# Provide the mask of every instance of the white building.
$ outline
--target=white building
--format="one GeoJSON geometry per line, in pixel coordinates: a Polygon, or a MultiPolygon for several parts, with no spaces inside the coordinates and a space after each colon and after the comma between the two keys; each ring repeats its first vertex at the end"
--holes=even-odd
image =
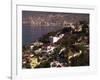
{"type": "Polygon", "coordinates": [[[40,48],[34,51],[37,55],[38,54],[42,52],[42,49],[40,48]]]}
{"type": "Polygon", "coordinates": [[[35,46],[39,46],[43,45],[43,43],[38,41],[37,41],[32,44],[35,46]]]}
{"type": "Polygon", "coordinates": [[[60,34],[59,36],[53,36],[55,37],[51,36],[50,35],[50,39],[49,37],[51,43],[55,43],[56,42],[64,36],[64,34],[60,34]]]}
{"type": "Polygon", "coordinates": [[[33,50],[34,46],[35,45],[30,45],[30,49],[33,50]]]}
{"type": "Polygon", "coordinates": [[[53,46],[49,46],[48,45],[46,53],[47,52],[48,54],[52,54],[53,53],[55,48],[57,47],[53,46]]]}

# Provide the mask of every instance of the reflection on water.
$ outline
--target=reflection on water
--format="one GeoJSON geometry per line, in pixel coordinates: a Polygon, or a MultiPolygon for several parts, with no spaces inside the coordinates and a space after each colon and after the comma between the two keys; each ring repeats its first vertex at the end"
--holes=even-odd
{"type": "Polygon", "coordinates": [[[50,26],[52,27],[44,26],[39,26],[35,27],[28,25],[23,25],[22,30],[22,45],[25,45],[30,43],[36,40],[42,36],[43,35],[49,32],[55,31],[61,29],[63,27],[59,26],[52,26],[54,27],[50,26]]]}

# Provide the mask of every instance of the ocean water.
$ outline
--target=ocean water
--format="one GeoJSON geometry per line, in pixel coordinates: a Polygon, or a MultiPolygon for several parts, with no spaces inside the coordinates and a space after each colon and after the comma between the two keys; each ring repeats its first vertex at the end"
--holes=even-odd
{"type": "Polygon", "coordinates": [[[22,45],[26,45],[31,43],[32,42],[36,41],[37,40],[45,34],[49,32],[55,31],[60,29],[63,27],[59,26],[52,26],[54,27],[50,26],[49,27],[47,26],[33,26],[27,25],[23,25],[22,30],[22,45]]]}

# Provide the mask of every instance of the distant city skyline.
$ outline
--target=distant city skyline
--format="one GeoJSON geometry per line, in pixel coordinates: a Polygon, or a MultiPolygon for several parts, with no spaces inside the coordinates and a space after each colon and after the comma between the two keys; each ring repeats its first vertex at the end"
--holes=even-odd
{"type": "Polygon", "coordinates": [[[83,20],[88,22],[89,24],[89,14],[77,13],[61,13],[57,12],[59,13],[55,12],[46,12],[32,11],[22,11],[22,24],[25,25],[29,25],[34,27],[35,26],[62,26],[62,25],[65,21],[69,23],[69,22],[76,23],[83,20]]]}

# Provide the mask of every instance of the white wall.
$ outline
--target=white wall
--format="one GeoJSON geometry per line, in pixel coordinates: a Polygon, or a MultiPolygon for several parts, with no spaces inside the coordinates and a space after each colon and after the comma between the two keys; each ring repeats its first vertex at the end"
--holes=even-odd
{"type": "MultiPolygon", "coordinates": [[[[11,66],[10,67],[11,62],[10,64],[11,54],[10,56],[11,52],[11,10],[10,12],[11,8],[11,1],[9,0],[1,0],[0,5],[0,29],[1,27],[0,32],[0,55],[1,53],[0,58],[0,80],[8,80],[8,78],[10,75],[10,68],[11,66]]],[[[98,24],[97,22],[98,26],[93,26],[98,28],[98,30],[96,34],[99,34],[100,34],[100,30],[99,32],[100,26],[100,21],[99,23],[100,19],[100,4],[99,0],[32,0],[38,3],[39,2],[55,3],[55,4],[59,3],[64,4],[68,3],[66,4],[71,4],[86,5],[93,5],[97,6],[98,12],[97,10],[98,17],[97,15],[98,24]]],[[[96,76],[92,76],[92,77],[88,75],[87,74],[87,79],[96,80],[98,79],[96,78],[98,74],[96,76]]],[[[97,45],[99,49],[100,45],[99,47],[100,41],[99,43],[100,39],[99,35],[98,36],[98,41],[97,39],[98,43],[98,45],[97,45]]],[[[100,62],[99,64],[100,58],[98,58],[98,62],[99,66],[97,67],[100,67],[100,62]]],[[[99,76],[100,74],[100,68],[98,70],[99,72],[99,76]]],[[[78,78],[81,80],[79,76],[78,78]]],[[[63,78],[60,79],[64,80],[63,78]]],[[[100,54],[97,55],[100,56],[100,54]]],[[[17,0],[19,1],[21,0],[17,0]]],[[[26,0],[28,1],[30,0],[26,0]]],[[[59,78],[58,80],[60,80],[59,78]]]]}

